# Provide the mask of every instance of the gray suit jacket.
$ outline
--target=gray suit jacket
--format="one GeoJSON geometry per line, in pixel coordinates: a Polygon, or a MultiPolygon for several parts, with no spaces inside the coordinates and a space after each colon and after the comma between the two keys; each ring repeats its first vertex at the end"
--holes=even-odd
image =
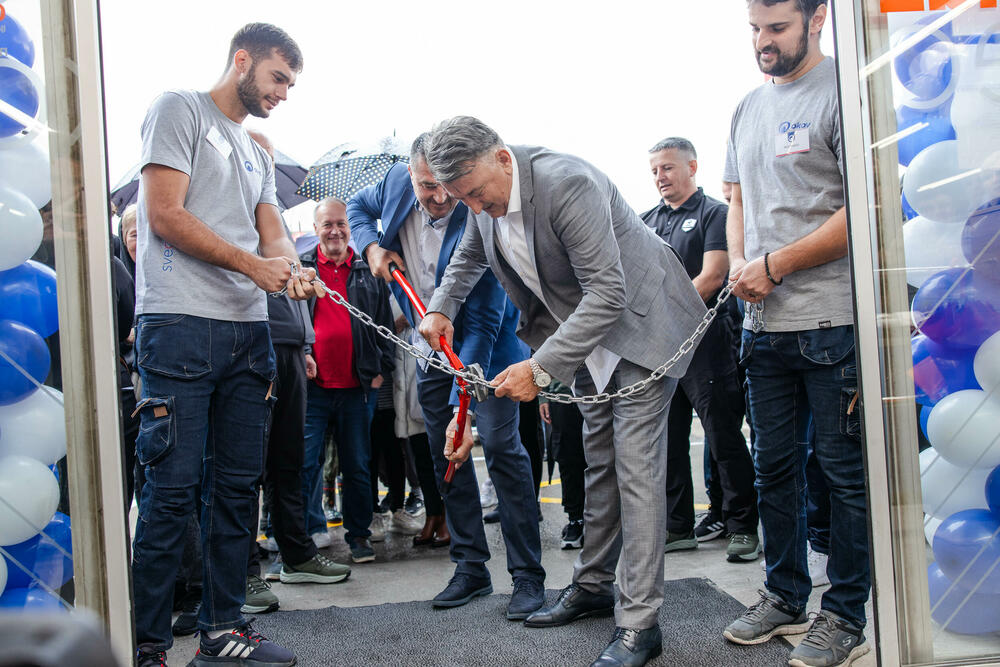
{"type": "MultiPolygon", "coordinates": [[[[497,224],[486,212],[474,216],[427,309],[455,318],[463,301],[488,265],[521,313],[517,335],[536,351],[534,358],[551,376],[570,384],[579,368],[598,344],[638,365],[653,370],[674,354],[684,340],[693,333],[706,309],[675,253],[630,208],[608,177],[585,160],[539,147],[510,146],[518,166],[523,219],[527,242],[546,300],[563,324],[559,324],[546,307],[526,286],[497,248],[497,224]]],[[[673,377],[682,377],[690,361],[690,352],[667,373],[673,377]]]]}

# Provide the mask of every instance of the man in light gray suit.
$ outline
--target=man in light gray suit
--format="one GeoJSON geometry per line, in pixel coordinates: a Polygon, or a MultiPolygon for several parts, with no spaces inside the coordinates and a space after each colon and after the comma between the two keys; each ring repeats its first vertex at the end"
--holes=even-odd
{"type": "MultiPolygon", "coordinates": [[[[498,396],[531,401],[554,378],[573,386],[577,395],[612,392],[645,379],[675,353],[705,314],[705,308],[675,253],[631,210],[607,176],[582,159],[537,147],[507,147],[492,129],[472,117],[457,117],[441,123],[432,134],[426,156],[432,172],[450,194],[466,203],[475,215],[432,300],[419,331],[436,347],[441,334],[451,338],[451,322],[468,293],[489,266],[522,314],[517,333],[536,352],[531,359],[510,366],[492,380],[498,396]]],[[[656,619],[663,600],[663,546],[665,535],[666,420],[670,398],[690,359],[689,353],[670,369],[666,378],[647,384],[626,397],[595,405],[583,405],[586,470],[585,541],[570,584],[553,605],[535,612],[524,621],[528,627],[554,627],[588,615],[615,613],[617,630],[594,665],[642,665],[662,652],[662,636],[656,619]],[[622,575],[618,602],[613,598],[613,584],[620,555],[622,575]]],[[[445,446],[451,460],[465,461],[473,444],[468,429],[460,443],[445,446]]]]}

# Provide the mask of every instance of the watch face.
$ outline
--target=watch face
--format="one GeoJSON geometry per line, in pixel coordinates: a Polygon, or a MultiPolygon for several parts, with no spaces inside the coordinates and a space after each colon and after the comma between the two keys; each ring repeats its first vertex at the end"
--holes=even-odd
{"type": "Polygon", "coordinates": [[[544,371],[540,371],[535,377],[535,382],[537,386],[542,387],[548,387],[551,383],[551,377],[548,373],[544,371]]]}

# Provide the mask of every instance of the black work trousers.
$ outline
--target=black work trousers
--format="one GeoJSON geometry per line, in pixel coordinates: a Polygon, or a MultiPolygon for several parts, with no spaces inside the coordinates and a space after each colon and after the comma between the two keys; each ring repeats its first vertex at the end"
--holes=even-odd
{"type": "Polygon", "coordinates": [[[693,487],[689,443],[692,420],[692,409],[697,413],[704,429],[706,444],[716,462],[722,495],[722,515],[727,532],[756,533],[758,519],[753,462],[741,430],[745,408],[739,372],[734,368],[721,376],[710,372],[689,372],[679,383],[671,402],[668,422],[667,509],[668,513],[667,528],[671,533],[689,533],[694,527],[693,487]]]}
{"type": "MultiPolygon", "coordinates": [[[[304,433],[306,402],[306,375],[304,354],[301,346],[276,344],[274,348],[277,373],[273,390],[277,398],[272,410],[272,418],[264,454],[263,486],[271,502],[270,513],[273,532],[283,561],[291,565],[300,565],[313,558],[317,550],[305,528],[305,509],[303,504],[301,476],[304,456],[304,433]]],[[[260,573],[259,552],[256,542],[258,513],[256,505],[250,530],[252,538],[250,547],[249,572],[255,574],[260,573]]]]}
{"type": "Polygon", "coordinates": [[[373,508],[378,508],[379,503],[378,492],[380,468],[384,469],[388,490],[389,506],[390,512],[402,509],[405,501],[405,481],[404,441],[395,435],[395,410],[390,407],[385,409],[376,409],[371,427],[371,444],[372,454],[370,467],[372,484],[373,508]]]}
{"type": "Polygon", "coordinates": [[[427,515],[439,516],[444,514],[444,505],[438,489],[432,458],[429,447],[429,441],[426,432],[409,436],[409,443],[418,477],[427,515]]]}
{"type": "Polygon", "coordinates": [[[584,453],[583,440],[583,417],[577,405],[549,402],[551,425],[551,438],[553,452],[559,467],[562,490],[562,506],[570,521],[583,520],[584,501],[585,497],[584,474],[587,466],[584,453]]]}

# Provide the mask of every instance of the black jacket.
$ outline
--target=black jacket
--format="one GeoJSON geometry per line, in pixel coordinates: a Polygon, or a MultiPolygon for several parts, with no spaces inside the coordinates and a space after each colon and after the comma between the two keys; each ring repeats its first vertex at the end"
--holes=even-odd
{"type": "MultiPolygon", "coordinates": [[[[386,382],[390,382],[395,363],[395,350],[392,342],[380,336],[371,328],[352,316],[351,327],[354,356],[355,372],[364,390],[370,390],[372,379],[381,374],[386,382]]],[[[393,330],[393,320],[389,303],[389,292],[385,282],[373,276],[368,266],[359,253],[355,252],[347,282],[347,299],[350,304],[369,315],[378,324],[393,330]]],[[[317,246],[299,256],[302,266],[317,269],[317,246]]],[[[315,297],[309,300],[310,318],[314,321],[315,297]]]]}

